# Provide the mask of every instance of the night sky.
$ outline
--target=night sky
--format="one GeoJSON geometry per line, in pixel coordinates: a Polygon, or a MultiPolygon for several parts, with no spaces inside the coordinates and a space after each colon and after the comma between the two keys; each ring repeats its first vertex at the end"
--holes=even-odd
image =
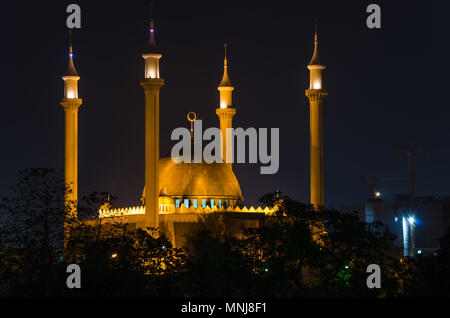
{"type": "MultiPolygon", "coordinates": [[[[304,94],[309,82],[307,66],[313,51],[314,16],[319,18],[320,54],[327,67],[324,73],[325,86],[329,93],[324,106],[325,159],[325,199],[327,205],[337,207],[346,204],[365,201],[369,194],[369,186],[361,181],[361,174],[394,179],[381,184],[381,191],[388,201],[396,194],[408,192],[408,170],[406,154],[395,154],[394,145],[417,147],[416,178],[416,195],[450,195],[450,129],[448,125],[450,116],[448,64],[449,51],[446,9],[429,1],[168,1],[154,1],[154,19],[157,27],[156,39],[162,54],[160,72],[165,81],[160,98],[160,137],[161,155],[169,154],[171,148],[170,133],[179,126],[188,127],[185,114],[194,110],[206,128],[220,124],[214,110],[218,107],[218,87],[223,71],[223,43],[228,42],[229,74],[234,87],[233,103],[237,110],[233,127],[280,127],[280,171],[274,175],[259,175],[260,164],[235,164],[234,169],[241,186],[246,205],[255,205],[260,196],[277,188],[298,200],[309,202],[309,104],[304,94]],[[381,4],[382,30],[371,30],[366,27],[366,6],[371,3],[381,4]]],[[[80,195],[94,191],[107,191],[119,197],[119,206],[138,205],[144,182],[144,92],[138,81],[143,77],[144,62],[141,56],[148,40],[149,12],[148,1],[8,1],[2,4],[1,27],[1,49],[0,196],[9,195],[8,187],[16,182],[18,170],[31,167],[49,167],[64,169],[64,114],[59,102],[63,95],[62,75],[67,65],[68,36],[65,22],[67,5],[74,2],[82,7],[82,28],[73,33],[74,62],[80,77],[79,96],[84,100],[79,112],[79,183],[80,195]]]]}

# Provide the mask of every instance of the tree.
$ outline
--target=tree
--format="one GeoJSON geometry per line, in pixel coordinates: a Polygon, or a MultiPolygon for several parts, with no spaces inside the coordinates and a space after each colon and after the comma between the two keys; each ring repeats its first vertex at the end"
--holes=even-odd
{"type": "Polygon", "coordinates": [[[78,262],[84,274],[82,280],[83,288],[79,290],[65,291],[65,295],[76,295],[86,297],[107,297],[158,296],[173,296],[173,290],[176,283],[176,275],[183,262],[183,255],[180,250],[173,248],[170,241],[162,234],[158,233],[157,229],[138,229],[136,230],[125,230],[119,235],[107,235],[96,239],[95,236],[85,235],[76,238],[78,246],[77,252],[78,262]]]}
{"type": "Polygon", "coordinates": [[[111,208],[115,198],[106,193],[95,192],[81,199],[77,204],[78,218],[67,218],[68,212],[73,211],[74,203],[64,200],[70,191],[60,174],[51,169],[29,169],[19,173],[20,177],[11,197],[2,199],[1,210],[3,225],[0,229],[0,277],[3,283],[0,287],[0,292],[12,296],[120,296],[169,295],[173,294],[178,270],[183,262],[183,253],[172,246],[169,240],[155,229],[150,228],[135,230],[120,218],[98,218],[99,208],[107,203],[111,208]],[[83,289],[78,290],[69,290],[66,285],[66,266],[71,263],[80,264],[83,289]]]}
{"type": "Polygon", "coordinates": [[[183,297],[243,297],[248,296],[251,280],[251,274],[250,269],[240,249],[239,240],[235,238],[226,236],[222,215],[218,213],[213,213],[202,216],[194,230],[186,236],[186,243],[184,247],[186,258],[180,277],[180,291],[183,297]]]}
{"type": "Polygon", "coordinates": [[[450,226],[445,235],[440,240],[440,249],[436,252],[430,255],[419,255],[411,261],[414,269],[413,273],[415,278],[408,294],[409,296],[418,297],[450,297],[450,226]]]}
{"type": "Polygon", "coordinates": [[[12,189],[13,196],[1,199],[0,210],[5,242],[3,249],[4,257],[7,264],[6,276],[14,290],[21,295],[37,294],[45,296],[50,294],[52,287],[49,283],[53,280],[54,273],[53,266],[58,256],[58,252],[62,249],[64,231],[63,227],[65,214],[65,194],[68,190],[60,173],[52,169],[35,168],[19,171],[19,181],[12,189]]]}
{"type": "Polygon", "coordinates": [[[400,296],[402,284],[408,277],[405,264],[401,262],[400,253],[394,246],[394,237],[385,226],[378,222],[368,223],[359,220],[356,213],[350,214],[340,213],[336,209],[318,208],[295,201],[286,196],[281,197],[279,193],[263,196],[262,201],[277,209],[269,223],[260,228],[251,230],[246,250],[257,251],[261,256],[257,267],[263,284],[275,286],[274,293],[281,296],[299,296],[303,295],[322,296],[400,296]],[[366,285],[367,266],[371,264],[378,264],[382,268],[383,282],[383,289],[368,289],[366,285]]]}
{"type": "Polygon", "coordinates": [[[393,245],[394,237],[381,223],[368,223],[360,221],[355,214],[344,214],[332,209],[318,208],[291,199],[278,193],[263,196],[261,200],[269,206],[275,208],[275,213],[266,217],[260,227],[247,229],[243,238],[227,237],[221,229],[219,221],[212,223],[213,214],[200,221],[198,229],[188,238],[187,259],[182,281],[187,296],[241,296],[286,297],[317,296],[388,297],[400,296],[405,285],[408,281],[408,265],[401,262],[400,253],[393,245]],[[367,276],[366,269],[369,264],[377,264],[382,268],[382,289],[369,289],[366,284],[367,276]]]}

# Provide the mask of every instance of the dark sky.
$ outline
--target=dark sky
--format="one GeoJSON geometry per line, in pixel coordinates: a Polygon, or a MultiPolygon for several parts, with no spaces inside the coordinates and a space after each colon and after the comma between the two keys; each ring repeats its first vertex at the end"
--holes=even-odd
{"type": "MultiPolygon", "coordinates": [[[[314,17],[318,15],[321,55],[327,67],[324,76],[329,95],[324,107],[325,153],[325,204],[332,206],[365,201],[370,187],[359,179],[362,174],[398,179],[384,182],[381,189],[388,200],[396,193],[408,191],[407,156],[394,153],[395,144],[417,146],[417,195],[450,195],[450,144],[448,79],[448,45],[446,9],[429,1],[174,1],[163,0],[154,3],[154,17],[157,28],[157,42],[163,54],[160,70],[166,84],[162,89],[160,106],[161,154],[169,153],[171,147],[170,134],[175,127],[187,126],[186,113],[195,111],[205,127],[217,126],[218,87],[223,71],[223,42],[229,43],[230,76],[235,88],[233,102],[237,110],[234,127],[280,127],[280,171],[274,175],[259,175],[259,165],[234,165],[247,205],[255,205],[261,195],[277,188],[296,199],[309,201],[308,104],[304,91],[308,84],[307,66],[313,50],[314,17]],[[365,26],[366,6],[372,2],[380,4],[382,9],[382,30],[370,30],[365,26]]],[[[76,69],[80,75],[79,94],[83,101],[79,114],[79,188],[82,195],[92,191],[107,191],[119,197],[119,206],[137,205],[144,183],[144,94],[139,82],[144,72],[142,54],[148,39],[149,1],[7,1],[2,4],[1,27],[1,49],[0,195],[8,195],[8,186],[16,182],[18,170],[30,167],[46,167],[63,168],[64,116],[59,101],[63,94],[61,75],[67,64],[66,5],[75,2],[82,7],[82,30],[76,30],[73,37],[76,69]]]]}

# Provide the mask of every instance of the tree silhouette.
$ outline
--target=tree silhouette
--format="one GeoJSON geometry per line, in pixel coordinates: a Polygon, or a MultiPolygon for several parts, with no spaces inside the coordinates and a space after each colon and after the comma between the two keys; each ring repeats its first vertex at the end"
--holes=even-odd
{"type": "Polygon", "coordinates": [[[394,237],[381,223],[368,223],[360,221],[355,214],[344,214],[332,209],[316,208],[291,199],[277,192],[262,197],[261,201],[277,210],[274,214],[265,218],[263,225],[257,228],[248,228],[242,238],[227,237],[211,219],[214,214],[202,220],[197,229],[189,236],[185,272],[182,278],[182,285],[187,287],[185,293],[190,296],[250,296],[283,297],[318,296],[387,297],[400,296],[404,292],[403,288],[410,278],[407,264],[401,262],[399,251],[394,247],[394,237]],[[369,289],[366,284],[367,275],[366,270],[369,264],[378,264],[382,269],[383,289],[369,289]]]}
{"type": "Polygon", "coordinates": [[[95,192],[81,199],[77,206],[78,218],[67,218],[68,210],[72,211],[73,203],[65,201],[66,194],[71,192],[61,175],[54,170],[38,168],[21,171],[18,183],[13,188],[13,195],[8,198],[3,198],[0,206],[2,225],[0,229],[0,275],[1,280],[0,293],[11,296],[116,296],[173,295],[177,271],[183,265],[184,255],[180,250],[174,248],[165,236],[152,228],[135,230],[119,218],[105,219],[97,217],[100,206],[115,199],[106,193],[95,192]],[[80,265],[82,272],[82,288],[78,290],[69,290],[66,285],[66,266],[72,263],[80,265]],[[65,229],[68,234],[65,241],[65,229]]]}

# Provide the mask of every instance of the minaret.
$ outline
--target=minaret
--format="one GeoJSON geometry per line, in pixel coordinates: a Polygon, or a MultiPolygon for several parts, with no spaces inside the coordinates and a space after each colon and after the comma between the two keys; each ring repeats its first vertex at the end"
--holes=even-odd
{"type": "Polygon", "coordinates": [[[324,180],[323,157],[323,104],[325,97],[329,94],[323,89],[322,76],[322,72],[326,67],[320,61],[318,49],[318,44],[317,21],[316,24],[314,42],[314,51],[313,56],[307,67],[310,71],[310,87],[305,91],[310,103],[310,156],[311,204],[318,206],[324,206],[324,180]]]}
{"type": "Polygon", "coordinates": [[[232,160],[232,134],[231,136],[232,120],[233,117],[236,113],[236,109],[232,105],[232,92],[234,88],[231,84],[228,74],[227,51],[227,44],[224,45],[225,50],[224,63],[224,72],[222,80],[218,87],[220,94],[219,108],[216,109],[216,113],[220,120],[220,128],[222,137],[221,142],[221,156],[224,162],[231,168],[232,166],[231,162],[232,160]],[[230,128],[230,132],[229,130],[227,134],[227,128],[230,128]]]}
{"type": "Polygon", "coordinates": [[[140,85],[144,88],[145,98],[145,196],[144,200],[145,208],[145,218],[144,222],[146,227],[159,227],[159,134],[159,97],[160,89],[164,84],[164,80],[160,78],[159,67],[159,59],[163,56],[159,52],[156,45],[154,33],[155,29],[153,20],[151,15],[150,24],[150,31],[149,44],[146,52],[142,56],[145,61],[145,72],[144,79],[140,80],[140,85]]]}
{"type": "MultiPolygon", "coordinates": [[[[61,99],[60,103],[64,109],[65,115],[65,184],[70,187],[71,191],[66,196],[66,207],[76,203],[78,196],[78,109],[82,103],[82,99],[78,98],[78,92],[77,83],[80,78],[74,67],[72,46],[71,39],[71,31],[69,31],[70,38],[69,51],[69,61],[67,69],[62,78],[64,81],[64,98],[61,99]]],[[[75,208],[71,210],[70,216],[75,218],[77,217],[75,208]]]]}

